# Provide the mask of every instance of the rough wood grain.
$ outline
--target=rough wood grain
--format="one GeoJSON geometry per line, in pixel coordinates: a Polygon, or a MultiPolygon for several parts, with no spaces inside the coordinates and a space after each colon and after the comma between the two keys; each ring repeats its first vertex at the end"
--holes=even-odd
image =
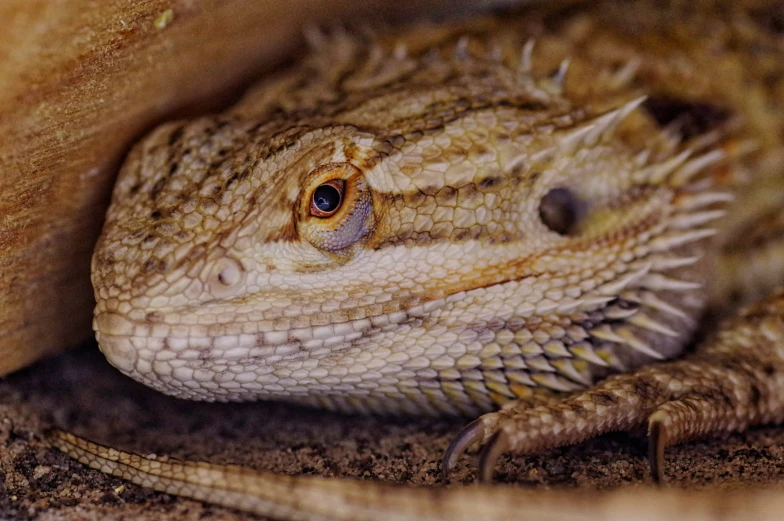
{"type": "Polygon", "coordinates": [[[117,164],[131,142],[154,123],[174,113],[190,113],[216,107],[254,74],[269,68],[299,43],[302,25],[315,20],[351,19],[371,13],[389,19],[446,8],[454,9],[454,2],[431,0],[404,5],[385,5],[384,1],[323,0],[256,1],[246,0],[119,0],[111,2],[49,2],[45,0],[7,0],[0,4],[0,242],[0,376],[89,336],[93,300],[89,279],[89,256],[100,228],[117,164]]]}

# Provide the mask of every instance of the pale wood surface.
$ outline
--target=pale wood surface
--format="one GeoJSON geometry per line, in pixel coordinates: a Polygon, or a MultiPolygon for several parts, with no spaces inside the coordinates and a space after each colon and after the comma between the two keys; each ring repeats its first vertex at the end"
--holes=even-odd
{"type": "Polygon", "coordinates": [[[242,85],[280,61],[301,42],[302,26],[315,20],[356,20],[360,14],[395,20],[418,13],[452,10],[458,5],[488,4],[484,2],[430,0],[409,3],[341,0],[137,0],[93,1],[5,0],[0,3],[0,376],[89,336],[93,302],[89,276],[89,261],[119,162],[131,143],[155,123],[174,114],[192,114],[223,105],[242,85]],[[164,24],[167,10],[173,17],[164,24]]]}

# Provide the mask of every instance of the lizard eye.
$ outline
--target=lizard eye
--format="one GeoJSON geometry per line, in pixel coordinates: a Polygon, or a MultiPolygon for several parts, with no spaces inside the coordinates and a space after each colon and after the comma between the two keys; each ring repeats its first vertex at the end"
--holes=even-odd
{"type": "Polygon", "coordinates": [[[554,188],[544,195],[540,203],[539,214],[542,221],[550,230],[561,235],[568,235],[573,233],[577,227],[586,210],[585,203],[578,198],[572,191],[566,188],[554,188]]]}
{"type": "Polygon", "coordinates": [[[360,241],[369,234],[375,224],[371,191],[361,171],[355,166],[349,163],[327,163],[312,171],[306,184],[313,188],[305,189],[301,198],[296,224],[299,235],[317,248],[330,252],[342,251],[360,241]]]}
{"type": "Polygon", "coordinates": [[[334,215],[338,210],[342,203],[345,186],[345,180],[331,180],[317,187],[313,194],[311,199],[310,210],[311,215],[324,218],[334,215]]]}

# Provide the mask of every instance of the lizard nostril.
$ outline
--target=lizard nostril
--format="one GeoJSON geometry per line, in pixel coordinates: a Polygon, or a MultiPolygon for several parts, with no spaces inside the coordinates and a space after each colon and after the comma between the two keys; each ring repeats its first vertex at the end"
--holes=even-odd
{"type": "Polygon", "coordinates": [[[208,284],[211,293],[217,297],[229,296],[238,290],[245,278],[245,271],[239,262],[231,258],[225,257],[218,260],[211,269],[208,284]]]}
{"type": "Polygon", "coordinates": [[[240,271],[234,266],[227,266],[221,270],[218,274],[218,281],[222,284],[227,286],[231,286],[239,282],[241,275],[240,271]]]}

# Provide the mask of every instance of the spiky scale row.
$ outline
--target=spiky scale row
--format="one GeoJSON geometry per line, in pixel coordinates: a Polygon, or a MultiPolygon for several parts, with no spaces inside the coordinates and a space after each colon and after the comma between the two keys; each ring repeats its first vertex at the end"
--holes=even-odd
{"type": "MultiPolygon", "coordinates": [[[[656,480],[663,479],[663,448],[698,435],[729,430],[741,430],[749,425],[756,412],[749,402],[737,405],[749,419],[742,419],[726,409],[727,394],[712,396],[691,396],[696,386],[691,381],[703,376],[708,388],[716,386],[710,368],[689,359],[645,368],[632,373],[610,377],[587,391],[562,399],[548,400],[544,403],[521,400],[508,405],[501,411],[484,415],[467,426],[455,439],[445,455],[442,470],[446,479],[460,453],[473,443],[484,443],[480,461],[480,477],[488,482],[497,457],[504,452],[527,454],[551,447],[578,442],[596,435],[616,430],[631,430],[649,420],[652,471],[656,480]],[[675,381],[671,375],[684,374],[683,380],[675,381]],[[692,415],[684,413],[690,407],[698,412],[692,415]]],[[[686,318],[687,314],[655,296],[661,292],[688,292],[699,288],[701,284],[668,277],[660,272],[694,264],[700,257],[661,257],[603,287],[607,295],[623,295],[624,299],[667,314],[686,318]],[[637,286],[647,290],[639,293],[637,286]]],[[[728,194],[706,192],[696,195],[686,195],[681,207],[690,211],[670,217],[668,229],[675,231],[651,240],[651,249],[666,252],[715,235],[717,230],[699,228],[724,216],[727,212],[722,209],[698,210],[702,207],[731,200],[728,194]]],[[[707,168],[725,158],[724,151],[716,149],[689,160],[693,152],[687,149],[664,162],[642,169],[638,175],[653,183],[683,187],[707,168]]],[[[643,102],[643,97],[608,113],[592,124],[579,129],[560,141],[558,145],[575,153],[579,148],[594,146],[600,137],[610,134],[621,121],[643,102]]],[[[635,335],[627,326],[604,324],[588,332],[595,340],[626,346],[657,360],[664,359],[661,353],[635,335]]],[[[636,309],[615,309],[611,307],[603,310],[605,317],[665,336],[677,337],[679,333],[636,309]]],[[[707,344],[696,358],[715,360],[715,352],[723,348],[707,344]]],[[[543,385],[557,391],[573,391],[573,388],[543,385]]],[[[641,167],[649,161],[646,154],[638,158],[641,167]]],[[[579,381],[572,372],[560,371],[575,381],[579,381]]],[[[734,352],[744,346],[724,346],[734,352]]],[[[735,331],[739,325],[731,324],[728,328],[735,331]]],[[[773,354],[762,352],[766,360],[773,354]]]]}
{"type": "Polygon", "coordinates": [[[446,478],[460,453],[474,443],[484,443],[480,464],[480,475],[484,481],[490,480],[497,457],[504,452],[527,454],[562,445],[576,443],[607,432],[632,430],[648,424],[651,467],[654,478],[661,482],[664,477],[664,451],[666,447],[701,436],[742,431],[750,426],[784,422],[784,291],[780,291],[761,303],[746,309],[733,319],[725,322],[717,333],[702,344],[697,352],[683,359],[645,367],[634,372],[609,377],[588,390],[568,397],[535,401],[521,401],[498,412],[485,415],[468,426],[457,436],[445,455],[442,470],[446,478]]]}

